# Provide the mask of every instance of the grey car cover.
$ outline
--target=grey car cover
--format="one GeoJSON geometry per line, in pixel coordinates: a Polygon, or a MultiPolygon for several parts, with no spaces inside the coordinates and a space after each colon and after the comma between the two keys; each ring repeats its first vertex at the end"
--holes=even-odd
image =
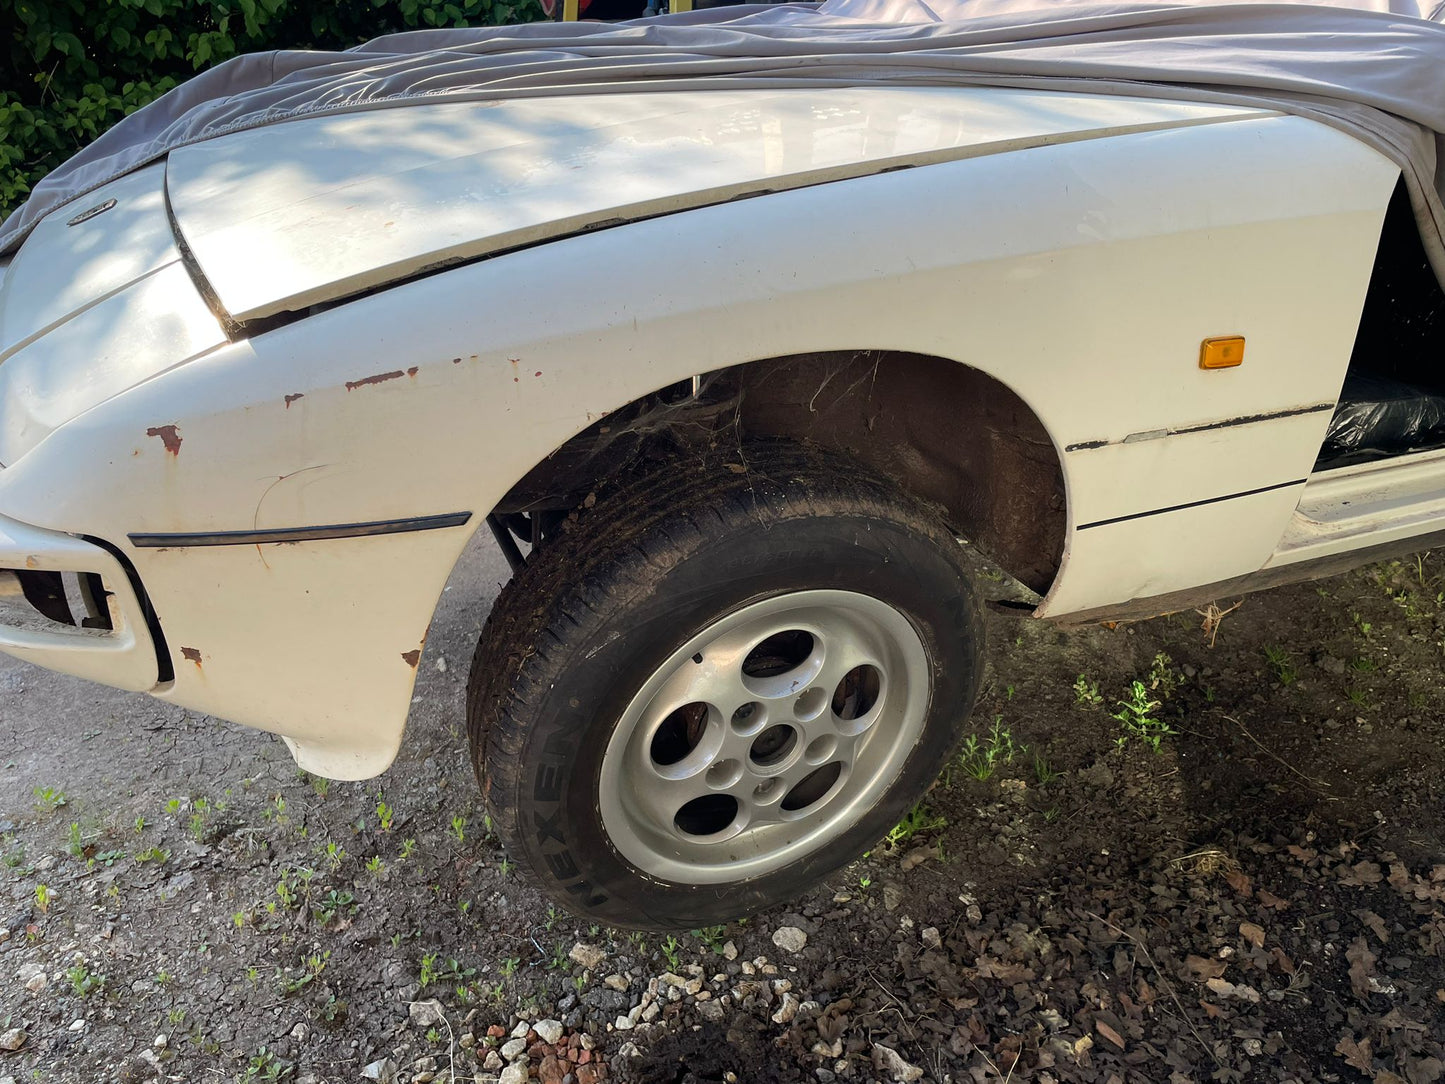
{"type": "Polygon", "coordinates": [[[16,249],[38,220],[56,208],[179,147],[232,132],[309,116],[449,100],[673,89],[817,87],[847,85],[1010,86],[1260,105],[1309,117],[1345,130],[1401,165],[1426,251],[1438,275],[1445,278],[1439,147],[1445,127],[1445,28],[1413,0],[1341,0],[1334,4],[1231,2],[1102,3],[1068,0],[829,0],[825,3],[719,8],[617,24],[579,22],[418,31],[381,37],[345,52],[281,51],[241,56],[208,70],[126,118],[37,184],[27,201],[0,225],[0,256],[16,249]]]}

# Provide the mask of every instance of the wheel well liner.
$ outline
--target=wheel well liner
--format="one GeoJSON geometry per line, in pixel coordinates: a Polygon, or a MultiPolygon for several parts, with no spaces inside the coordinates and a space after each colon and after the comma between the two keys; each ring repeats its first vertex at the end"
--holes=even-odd
{"type": "Polygon", "coordinates": [[[1058,452],[1039,418],[1011,389],[987,373],[949,359],[921,353],[868,349],[810,353],[765,359],[712,372],[643,397],[591,425],[530,470],[493,510],[499,514],[568,510],[657,447],[704,444],[717,447],[755,437],[787,437],[848,454],[939,507],[950,526],[1025,585],[1043,594],[1052,582],[1062,559],[1066,520],[1065,488],[1058,452]]]}

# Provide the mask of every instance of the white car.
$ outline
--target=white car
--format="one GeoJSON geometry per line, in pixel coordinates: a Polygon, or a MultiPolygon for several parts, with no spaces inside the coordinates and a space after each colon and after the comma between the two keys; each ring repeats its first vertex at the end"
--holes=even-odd
{"type": "Polygon", "coordinates": [[[472,756],[496,826],[542,890],[574,911],[617,926],[699,928],[791,897],[874,843],[927,789],[963,734],[981,675],[983,621],[957,539],[966,539],[1038,594],[1034,617],[1067,623],[1153,614],[1424,545],[1445,528],[1445,398],[1439,399],[1440,299],[1392,161],[1336,129],[1261,108],[1023,90],[878,88],[677,91],[417,105],[281,123],[188,145],[49,215],[7,264],[0,304],[0,566],[11,589],[0,612],[0,648],[25,660],[282,734],[306,771],[349,780],[382,773],[397,753],[436,598],[470,536],[490,525],[515,567],[476,650],[467,702],[472,756]]]}

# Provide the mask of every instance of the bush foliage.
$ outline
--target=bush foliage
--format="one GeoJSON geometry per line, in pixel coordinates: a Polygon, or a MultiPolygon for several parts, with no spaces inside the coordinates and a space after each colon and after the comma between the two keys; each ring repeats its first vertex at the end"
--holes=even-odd
{"type": "Polygon", "coordinates": [[[384,33],[419,28],[510,23],[541,17],[539,0],[243,0],[0,0],[0,27],[7,27],[0,63],[0,219],[16,208],[39,178],[120,119],[198,71],[244,52],[288,48],[342,49],[384,33]]]}

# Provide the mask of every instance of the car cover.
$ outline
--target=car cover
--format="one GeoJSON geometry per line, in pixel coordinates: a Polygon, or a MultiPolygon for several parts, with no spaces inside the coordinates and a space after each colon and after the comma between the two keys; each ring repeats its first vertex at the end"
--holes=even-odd
{"type": "Polygon", "coordinates": [[[1131,95],[1270,107],[1332,124],[1376,148],[1402,167],[1426,251],[1438,276],[1445,278],[1444,214],[1437,164],[1445,119],[1445,27],[1434,20],[1440,11],[1409,0],[1341,0],[1331,5],[1283,2],[1101,3],[1084,0],[828,0],[822,3],[716,8],[623,23],[553,23],[414,31],[385,36],[344,52],[280,51],[240,56],[206,71],[123,120],[37,184],[27,201],[0,225],[0,256],[15,249],[44,214],[179,147],[232,132],[309,116],[450,100],[649,90],[886,85],[991,85],[1131,95]]]}

